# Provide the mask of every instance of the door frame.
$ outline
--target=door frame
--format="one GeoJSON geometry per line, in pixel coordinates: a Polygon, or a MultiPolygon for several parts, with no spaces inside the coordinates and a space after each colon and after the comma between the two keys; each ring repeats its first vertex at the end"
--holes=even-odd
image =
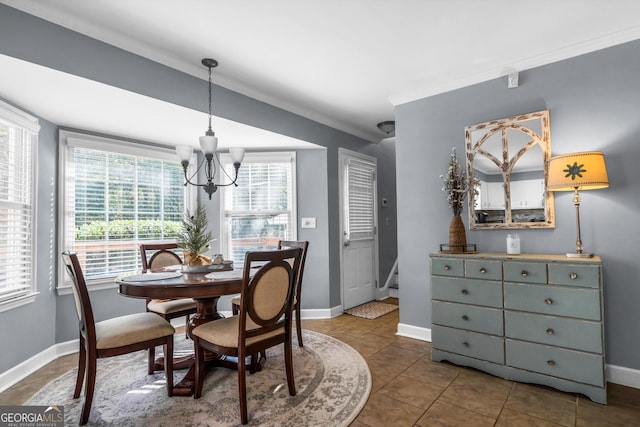
{"type": "Polygon", "coordinates": [[[344,190],[344,163],[346,159],[351,158],[360,159],[374,163],[375,167],[376,178],[374,186],[374,225],[375,223],[373,265],[374,273],[373,277],[375,286],[373,296],[375,301],[379,298],[380,292],[379,267],[379,244],[378,221],[378,213],[377,158],[340,147],[339,146],[338,151],[339,197],[339,233],[340,281],[340,295],[341,299],[340,303],[341,311],[344,311],[344,258],[343,254],[344,250],[344,190]]]}

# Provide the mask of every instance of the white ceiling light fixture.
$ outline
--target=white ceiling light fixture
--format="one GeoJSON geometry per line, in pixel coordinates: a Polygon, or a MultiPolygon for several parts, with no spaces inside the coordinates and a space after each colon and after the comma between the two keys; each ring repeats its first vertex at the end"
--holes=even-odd
{"type": "Polygon", "coordinates": [[[390,136],[394,136],[395,134],[395,121],[385,121],[378,123],[377,126],[381,131],[390,136]]]}
{"type": "Polygon", "coordinates": [[[218,168],[226,174],[219,159],[217,150],[218,140],[211,126],[212,114],[212,68],[218,66],[218,62],[214,59],[208,58],[204,58],[201,63],[208,68],[208,128],[204,136],[199,137],[200,146],[204,157],[194,175],[196,175],[198,170],[205,164],[205,172],[207,180],[207,184],[200,184],[192,182],[188,175],[188,167],[193,154],[193,147],[182,145],[176,147],[176,152],[181,161],[183,168],[185,179],[185,185],[201,186],[208,195],[210,200],[219,187],[234,185],[237,186],[236,182],[239,168],[244,157],[244,148],[229,148],[229,152],[235,171],[233,181],[227,184],[214,183],[216,172],[218,168]]]}

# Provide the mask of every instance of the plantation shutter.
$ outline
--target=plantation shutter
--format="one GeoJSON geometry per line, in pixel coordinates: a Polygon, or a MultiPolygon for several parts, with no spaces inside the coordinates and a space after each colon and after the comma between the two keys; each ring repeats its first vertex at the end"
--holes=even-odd
{"type": "Polygon", "coordinates": [[[345,211],[347,239],[352,240],[366,240],[374,238],[375,234],[374,202],[375,166],[373,163],[358,159],[350,159],[346,167],[346,178],[347,182],[345,196],[345,205],[348,209],[345,211]]]}
{"type": "Polygon", "coordinates": [[[34,204],[35,184],[35,155],[34,148],[37,144],[39,128],[37,120],[6,104],[0,102],[0,303],[9,303],[35,293],[35,277],[34,273],[35,255],[35,208],[34,204]]]}

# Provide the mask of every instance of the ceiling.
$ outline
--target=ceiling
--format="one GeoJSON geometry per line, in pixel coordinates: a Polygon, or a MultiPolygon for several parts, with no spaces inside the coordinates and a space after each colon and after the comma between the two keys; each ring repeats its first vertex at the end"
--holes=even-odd
{"type": "MultiPolygon", "coordinates": [[[[395,119],[393,106],[640,38],[640,3],[636,0],[357,0],[225,0],[140,0],[124,1],[102,0],[0,0],[0,2],[206,80],[208,71],[199,63],[204,56],[217,59],[221,65],[214,69],[214,83],[376,143],[388,136],[375,127],[378,122],[395,119]]],[[[0,96],[11,99],[18,95],[20,104],[49,120],[62,125],[108,133],[113,120],[127,137],[170,143],[193,141],[207,128],[205,114],[6,57],[0,56],[0,66],[5,77],[0,82],[0,96]],[[86,94],[104,97],[103,108],[60,109],[42,102],[42,94],[50,92],[52,101],[62,96],[75,99],[75,105],[92,105],[86,94]],[[148,111],[150,117],[164,117],[181,126],[172,127],[173,134],[167,135],[167,127],[158,128],[157,121],[131,114],[123,106],[135,106],[134,111],[148,111]],[[37,87],[43,76],[59,84],[37,87]],[[14,78],[29,83],[17,91],[14,78]]],[[[276,144],[304,147],[304,142],[269,134],[217,118],[213,124],[222,144],[250,147],[255,138],[266,138],[276,144]]]]}

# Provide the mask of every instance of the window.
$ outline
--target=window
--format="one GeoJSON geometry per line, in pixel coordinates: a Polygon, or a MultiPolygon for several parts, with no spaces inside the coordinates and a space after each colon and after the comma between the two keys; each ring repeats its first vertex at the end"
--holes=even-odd
{"type": "Polygon", "coordinates": [[[60,136],[63,179],[61,187],[63,243],[63,250],[70,250],[77,253],[89,284],[104,284],[113,285],[113,277],[140,268],[139,243],[146,242],[174,240],[181,229],[183,216],[190,195],[183,185],[182,167],[172,150],[159,147],[136,144],[62,131],[60,136]]]}
{"type": "MultiPolygon", "coordinates": [[[[222,228],[222,246],[227,258],[233,260],[236,265],[243,265],[245,251],[275,249],[280,239],[295,240],[296,236],[295,195],[295,152],[285,153],[247,153],[239,171],[237,186],[224,187],[221,205],[223,221],[222,228]]],[[[222,157],[226,169],[232,170],[229,158],[222,157]]]]}
{"type": "Polygon", "coordinates": [[[375,177],[376,167],[375,163],[362,159],[354,159],[347,160],[345,172],[345,227],[346,237],[350,240],[369,240],[375,238],[375,177]]]}
{"type": "Polygon", "coordinates": [[[37,119],[0,101],[0,301],[1,311],[32,302],[36,295],[35,260],[35,156],[39,127],[37,119]]]}

